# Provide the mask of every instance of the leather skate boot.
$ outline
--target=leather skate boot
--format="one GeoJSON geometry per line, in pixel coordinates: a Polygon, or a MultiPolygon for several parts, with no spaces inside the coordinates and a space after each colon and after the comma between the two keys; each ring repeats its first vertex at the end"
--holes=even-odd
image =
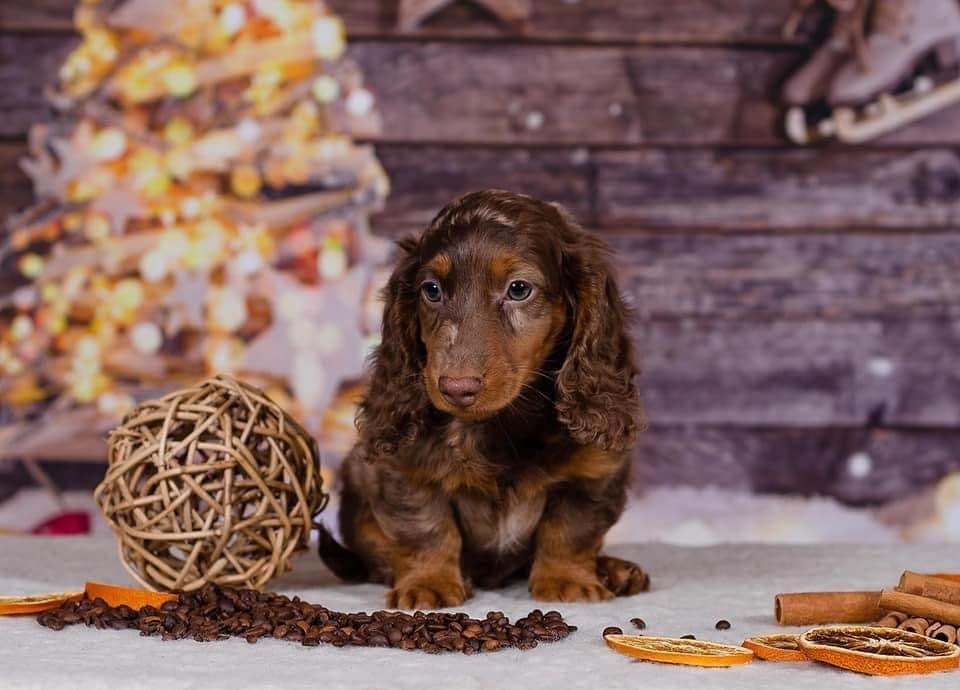
{"type": "MultiPolygon", "coordinates": [[[[788,135],[795,143],[806,143],[832,134],[832,122],[824,117],[830,114],[824,103],[834,73],[853,58],[858,62],[866,62],[865,19],[872,0],[825,0],[835,12],[833,25],[829,36],[800,68],[795,71],[783,85],[781,95],[783,102],[789,107],[784,125],[788,135]]],[[[794,9],[784,26],[784,35],[789,38],[794,34],[804,13],[812,6],[815,0],[796,0],[794,9]]]]}
{"type": "Polygon", "coordinates": [[[960,3],[956,0],[874,0],[869,33],[866,40],[866,61],[850,60],[840,68],[828,90],[827,98],[832,106],[849,106],[835,110],[838,139],[854,142],[864,141],[943,107],[960,99],[960,86],[956,72],[960,42],[960,3]],[[933,54],[941,71],[954,71],[948,83],[937,85],[932,74],[925,74],[911,81],[919,66],[933,54]],[[908,86],[897,91],[906,82],[908,86]]]}

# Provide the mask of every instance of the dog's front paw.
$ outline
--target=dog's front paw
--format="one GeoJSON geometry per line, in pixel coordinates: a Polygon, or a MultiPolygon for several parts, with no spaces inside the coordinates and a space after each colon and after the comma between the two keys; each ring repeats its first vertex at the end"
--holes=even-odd
{"type": "Polygon", "coordinates": [[[648,590],[650,586],[650,578],[640,567],[633,562],[617,558],[605,556],[599,556],[597,560],[597,575],[607,588],[617,596],[629,596],[648,590]]]}
{"type": "Polygon", "coordinates": [[[427,577],[402,582],[388,592],[386,598],[386,607],[404,609],[432,609],[456,606],[463,604],[467,596],[467,591],[463,581],[457,578],[427,577]]]}
{"type": "Polygon", "coordinates": [[[541,601],[556,602],[600,601],[613,598],[614,594],[595,577],[562,575],[531,576],[529,583],[529,590],[533,598],[541,601]]]}

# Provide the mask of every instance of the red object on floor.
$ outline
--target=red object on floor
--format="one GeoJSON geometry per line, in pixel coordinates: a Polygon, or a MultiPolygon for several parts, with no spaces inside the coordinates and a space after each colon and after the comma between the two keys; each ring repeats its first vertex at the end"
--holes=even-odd
{"type": "Polygon", "coordinates": [[[48,535],[52,536],[59,535],[82,535],[89,534],[91,530],[90,515],[83,511],[67,511],[53,516],[32,529],[30,534],[37,535],[48,535]]]}

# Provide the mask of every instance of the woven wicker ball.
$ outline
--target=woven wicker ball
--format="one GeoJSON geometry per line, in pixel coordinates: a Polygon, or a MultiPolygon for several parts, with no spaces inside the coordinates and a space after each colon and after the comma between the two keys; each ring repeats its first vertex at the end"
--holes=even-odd
{"type": "Polygon", "coordinates": [[[271,578],[290,569],[290,555],[307,547],[314,518],[326,504],[316,443],[300,425],[258,389],[223,375],[141,405],[129,413],[108,438],[109,464],[105,477],[95,490],[95,498],[118,539],[120,558],[133,577],[149,588],[192,591],[210,582],[260,588],[271,578]]]}

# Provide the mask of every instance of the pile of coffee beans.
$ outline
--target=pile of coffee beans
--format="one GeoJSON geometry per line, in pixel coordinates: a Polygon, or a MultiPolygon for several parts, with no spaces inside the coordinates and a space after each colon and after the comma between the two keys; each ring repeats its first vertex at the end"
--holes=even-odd
{"type": "Polygon", "coordinates": [[[508,648],[531,649],[540,643],[561,640],[577,629],[565,622],[557,610],[546,613],[536,610],[512,623],[500,612],[489,612],[484,619],[472,619],[465,613],[375,611],[371,613],[342,613],[283,595],[212,585],[193,592],[180,593],[177,600],[165,603],[159,608],[148,606],[136,610],[124,605],[112,607],[99,598],[64,603],[61,607],[38,614],[38,623],[54,630],[81,623],[100,629],[133,629],[145,636],[156,635],[165,640],[186,639],[209,641],[241,637],[251,644],[269,636],[313,647],[327,642],[338,647],[347,646],[390,647],[434,653],[453,651],[471,654],[508,648]]]}

